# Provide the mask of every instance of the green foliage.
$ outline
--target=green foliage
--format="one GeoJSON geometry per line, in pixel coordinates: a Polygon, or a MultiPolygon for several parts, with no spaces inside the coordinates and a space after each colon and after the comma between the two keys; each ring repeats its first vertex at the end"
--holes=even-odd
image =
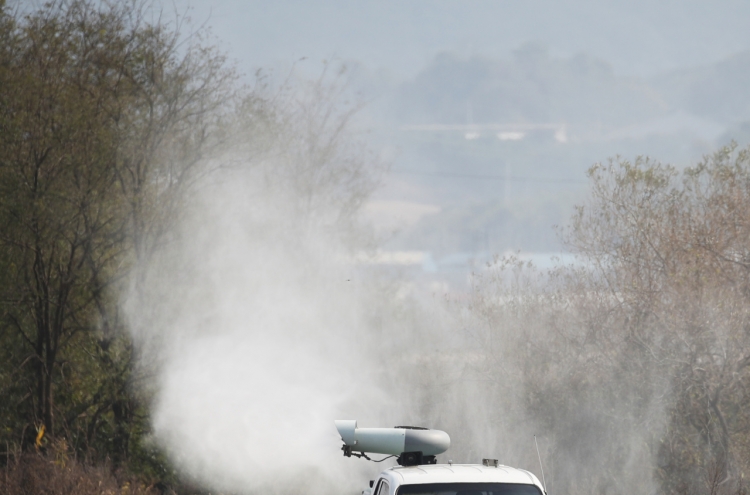
{"type": "Polygon", "coordinates": [[[132,272],[135,260],[144,261],[163,239],[192,183],[202,154],[217,144],[228,102],[233,98],[233,74],[222,57],[204,43],[200,33],[184,40],[176,28],[147,22],[144,7],[137,2],[104,5],[84,0],[49,3],[21,19],[0,6],[0,243],[0,443],[14,449],[44,448],[63,437],[78,455],[95,460],[110,459],[116,466],[129,465],[141,472],[161,477],[169,470],[147,442],[148,424],[140,382],[147,379],[135,366],[135,350],[124,330],[117,299],[126,283],[138,283],[132,272]]]}
{"type": "MultiPolygon", "coordinates": [[[[150,20],[151,10],[139,1],[117,3],[75,0],[48,3],[22,18],[3,10],[0,22],[0,304],[0,446],[4,446],[5,475],[24,477],[24,454],[37,450],[48,460],[61,451],[86,465],[105,466],[145,482],[179,486],[179,477],[151,434],[148,410],[158,365],[132,335],[141,330],[139,316],[130,311],[126,323],[121,304],[136,305],[148,296],[148,266],[164,254],[163,247],[180,238],[180,216],[201,206],[196,187],[227,179],[216,172],[243,166],[266,187],[291,184],[291,204],[303,217],[329,225],[355,225],[355,214],[377,182],[371,159],[348,133],[350,120],[359,107],[344,100],[340,76],[324,75],[306,87],[284,87],[272,95],[236,86],[236,76],[223,57],[206,43],[204,31],[182,37],[180,19],[173,25],[150,20]]],[[[342,229],[353,237],[363,235],[355,229],[342,229]]]]}

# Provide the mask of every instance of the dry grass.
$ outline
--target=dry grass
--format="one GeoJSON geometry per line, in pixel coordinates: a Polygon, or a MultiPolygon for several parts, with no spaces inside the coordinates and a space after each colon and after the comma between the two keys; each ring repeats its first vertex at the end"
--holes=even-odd
{"type": "Polygon", "coordinates": [[[130,480],[119,480],[107,467],[91,467],[74,460],[53,456],[31,453],[19,456],[0,470],[0,494],[9,495],[155,495],[163,492],[152,487],[130,480]]]}

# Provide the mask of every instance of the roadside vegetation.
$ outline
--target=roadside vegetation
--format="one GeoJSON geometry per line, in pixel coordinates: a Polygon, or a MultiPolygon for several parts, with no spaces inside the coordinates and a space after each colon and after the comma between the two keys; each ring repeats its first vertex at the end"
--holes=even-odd
{"type": "Polygon", "coordinates": [[[144,349],[132,337],[138,322],[128,321],[122,306],[127,295],[138,305],[149,264],[177,235],[174,229],[206,178],[228,168],[255,167],[270,188],[277,180],[293,184],[300,215],[313,216],[321,202],[335,206],[336,217],[325,221],[349,224],[375,184],[382,167],[360,149],[358,140],[349,135],[349,122],[358,106],[344,101],[341,73],[326,67],[318,80],[270,89],[260,73],[251,87],[244,85],[228,60],[212,46],[210,33],[193,27],[180,15],[169,16],[148,2],[53,1],[28,11],[14,10],[0,0],[0,451],[1,493],[108,493],[119,488],[128,493],[148,493],[170,489],[188,490],[151,435],[148,410],[154,391],[155,372],[144,349]]]}
{"type": "Polygon", "coordinates": [[[511,257],[500,259],[476,276],[470,307],[476,339],[484,344],[486,364],[477,372],[488,379],[499,370],[512,370],[507,378],[523,385],[519,389],[498,383],[497,388],[522,404],[509,420],[535,424],[535,433],[545,437],[555,493],[625,493],[625,489],[645,493],[744,493],[750,465],[750,394],[750,243],[750,150],[731,146],[682,171],[641,157],[633,162],[618,158],[590,168],[590,201],[580,207],[562,236],[580,262],[543,273],[511,257]]]}

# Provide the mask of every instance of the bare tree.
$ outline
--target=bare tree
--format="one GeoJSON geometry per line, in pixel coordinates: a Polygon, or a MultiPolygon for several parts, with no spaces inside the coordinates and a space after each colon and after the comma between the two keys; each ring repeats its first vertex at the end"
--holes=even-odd
{"type": "MultiPolygon", "coordinates": [[[[487,356],[486,373],[522,383],[523,407],[514,412],[519,424],[531,424],[551,442],[551,479],[564,491],[625,493],[658,489],[667,493],[738,490],[747,467],[750,437],[747,433],[750,377],[750,319],[747,263],[750,239],[750,151],[729,146],[684,171],[639,157],[635,162],[619,159],[591,168],[591,200],[578,209],[564,238],[579,256],[579,264],[540,273],[513,259],[500,259],[477,272],[470,306],[471,322],[468,326],[487,356]]],[[[498,382],[497,390],[507,390],[508,385],[498,382]]]]}

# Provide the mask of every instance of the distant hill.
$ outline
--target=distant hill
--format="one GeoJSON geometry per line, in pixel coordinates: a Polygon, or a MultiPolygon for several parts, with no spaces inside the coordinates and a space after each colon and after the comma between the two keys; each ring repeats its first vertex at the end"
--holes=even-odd
{"type": "Polygon", "coordinates": [[[619,77],[607,62],[585,54],[568,57],[552,56],[542,43],[526,43],[507,58],[464,57],[450,53],[440,54],[410,81],[391,89],[388,106],[392,131],[391,139],[401,151],[392,171],[413,200],[442,206],[440,212],[425,216],[392,242],[393,248],[426,250],[438,257],[461,253],[496,252],[511,249],[539,252],[562,249],[550,226],[564,224],[587,186],[584,171],[594,163],[618,155],[631,158],[642,154],[679,167],[690,165],[732,139],[744,146],[750,142],[750,50],[720,61],[651,78],[619,77]],[[527,130],[544,123],[563,124],[566,139],[527,130]],[[517,133],[501,131],[516,126],[517,133]]]}
{"type": "Polygon", "coordinates": [[[436,123],[454,123],[564,122],[574,125],[616,127],[654,118],[669,110],[666,101],[647,83],[635,79],[616,76],[610,65],[601,60],[582,54],[567,58],[552,58],[543,44],[527,43],[515,51],[511,59],[464,58],[448,53],[440,54],[410,82],[400,86],[395,96],[395,116],[401,122],[413,124],[436,123]]]}
{"type": "Polygon", "coordinates": [[[703,65],[693,68],[675,71],[653,78],[650,82],[654,88],[662,94],[672,107],[684,109],[697,116],[728,124],[736,124],[750,120],[750,51],[744,51],[716,63],[703,65]]]}
{"type": "MultiPolygon", "coordinates": [[[[278,62],[286,67],[303,56],[315,62],[333,57],[360,62],[375,70],[386,69],[398,81],[411,78],[438,53],[446,51],[488,58],[508,57],[513,49],[530,40],[543,40],[555,54],[567,55],[584,52],[611,63],[618,75],[649,75],[718,60],[750,46],[750,31],[747,26],[750,15],[750,2],[743,0],[682,0],[678,1],[622,0],[597,1],[589,0],[534,0],[512,1],[484,0],[314,0],[175,0],[163,3],[167,12],[174,4],[178,13],[191,6],[190,16],[199,24],[206,21],[231,51],[230,57],[240,59],[242,70],[251,75],[260,67],[275,67],[278,62]]],[[[33,3],[28,0],[10,0],[10,4],[33,3]]]]}
{"type": "Polygon", "coordinates": [[[707,136],[721,134],[721,128],[735,127],[750,119],[750,51],[745,51],[715,63],[670,72],[648,79],[618,76],[607,62],[585,54],[565,58],[552,56],[542,43],[523,44],[509,59],[491,59],[479,57],[462,57],[452,53],[441,53],[413,79],[391,90],[390,117],[400,125],[453,124],[565,123],[578,131],[579,135],[610,140],[649,134],[669,135],[684,131],[704,140],[707,136]]]}

